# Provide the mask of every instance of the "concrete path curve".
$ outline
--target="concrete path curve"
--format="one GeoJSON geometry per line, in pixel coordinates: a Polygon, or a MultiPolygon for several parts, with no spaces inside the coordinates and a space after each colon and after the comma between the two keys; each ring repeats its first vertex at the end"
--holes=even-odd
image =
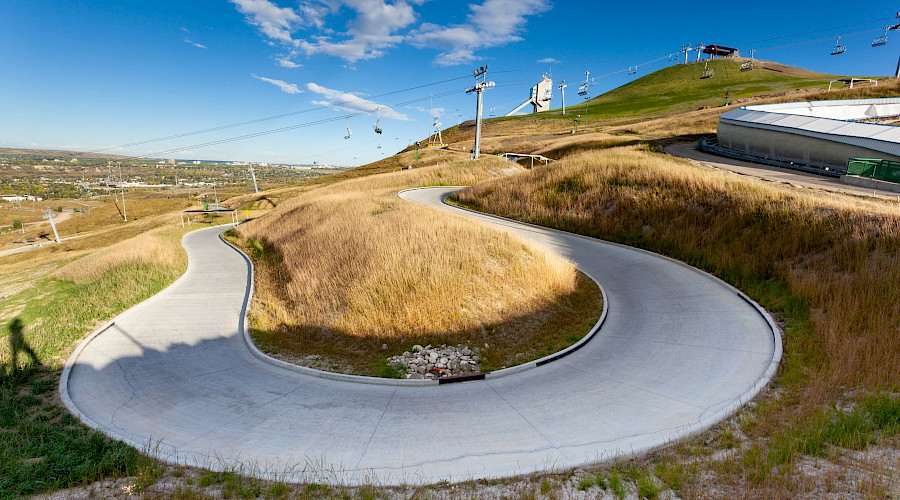
{"type": "Polygon", "coordinates": [[[90,426],[168,460],[220,470],[237,468],[259,476],[294,481],[395,484],[492,477],[564,468],[647,451],[706,428],[724,418],[757,393],[773,374],[781,355],[780,339],[766,315],[732,288],[699,271],[652,254],[565,233],[472,214],[440,204],[450,188],[433,188],[402,192],[405,199],[450,210],[506,228],[559,252],[603,284],[610,312],[596,337],[581,349],[558,361],[503,377],[441,386],[398,386],[363,384],[317,377],[275,366],[252,355],[241,334],[241,316],[250,288],[248,264],[244,257],[219,239],[220,227],[191,232],[182,240],[191,261],[186,274],[167,289],[126,312],[84,341],[70,359],[59,389],[69,409],[90,426]]]}

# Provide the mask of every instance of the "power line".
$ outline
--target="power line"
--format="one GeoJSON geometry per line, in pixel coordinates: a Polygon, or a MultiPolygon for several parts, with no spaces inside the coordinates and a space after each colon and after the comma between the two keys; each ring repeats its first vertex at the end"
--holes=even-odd
{"type": "MultiPolygon", "coordinates": [[[[109,146],[88,151],[94,153],[152,143],[175,139],[247,125],[308,113],[325,109],[336,106],[346,105],[351,103],[351,101],[340,101],[328,106],[319,106],[311,108],[239,122],[203,129],[180,133],[167,136],[133,142],[114,146],[109,146]]],[[[449,79],[415,86],[376,95],[370,98],[373,99],[410,91],[460,80],[464,79],[469,77],[456,77],[449,79]]]]}
{"type": "MultiPolygon", "coordinates": [[[[340,101],[326,105],[318,106],[301,110],[176,134],[91,150],[90,152],[99,152],[148,144],[181,138],[279,119],[331,108],[339,108],[343,105],[350,105],[352,101],[340,101]]],[[[343,118],[336,117],[257,132],[136,156],[136,158],[149,158],[177,152],[187,149],[211,146],[322,124],[343,118]]],[[[814,34],[879,23],[891,18],[880,18],[817,30],[741,42],[741,44],[757,44],[769,41],[789,39],[814,34]]],[[[382,93],[371,97],[373,99],[452,82],[468,78],[467,75],[382,93]]],[[[603,78],[622,73],[634,74],[636,68],[652,64],[668,58],[670,54],[668,53],[642,63],[595,76],[595,78],[603,78]]],[[[621,57],[614,59],[565,64],[560,63],[553,66],[560,68],[602,64],[618,61],[633,59],[633,57],[621,57]]],[[[533,71],[531,67],[527,68],[523,67],[497,71],[493,74],[506,74],[533,71]]],[[[776,50],[780,48],[816,43],[814,42],[798,42],[768,47],[765,50],[776,50]]],[[[531,81],[531,79],[505,80],[496,86],[501,87],[510,87],[521,82],[531,81]]],[[[393,105],[393,107],[424,101],[423,98],[393,105]]],[[[348,116],[358,116],[372,113],[369,111],[353,113],[348,116]]],[[[457,91],[440,94],[438,97],[452,95],[457,91]]],[[[869,30],[850,34],[850,36],[873,31],[869,30]]],[[[565,77],[571,77],[576,75],[561,75],[565,77]]]]}
{"type": "MultiPolygon", "coordinates": [[[[345,116],[354,117],[372,114],[371,111],[361,111],[353,113],[282,127],[225,138],[192,145],[184,146],[172,149],[136,156],[133,158],[149,158],[163,156],[188,149],[199,148],[228,143],[282,132],[324,124],[345,119],[345,116]]],[[[390,105],[393,107],[403,106],[428,100],[431,97],[425,97],[390,105]]],[[[455,94],[459,91],[458,90],[437,94],[437,98],[455,94]]]]}

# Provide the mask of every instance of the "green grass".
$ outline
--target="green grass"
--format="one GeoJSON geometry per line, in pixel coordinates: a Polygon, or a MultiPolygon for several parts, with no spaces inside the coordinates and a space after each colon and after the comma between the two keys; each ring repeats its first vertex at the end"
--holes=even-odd
{"type": "Polygon", "coordinates": [[[52,401],[58,377],[54,370],[41,366],[32,365],[12,372],[0,372],[0,462],[0,498],[16,498],[89,482],[108,476],[124,474],[138,464],[138,452],[124,444],[110,440],[98,432],[87,429],[63,408],[52,401]]]}
{"type": "Polygon", "coordinates": [[[725,93],[729,91],[729,102],[742,98],[800,88],[827,87],[830,77],[826,75],[788,76],[774,71],[758,68],[752,71],[740,72],[740,62],[721,59],[709,62],[709,66],[716,73],[712,78],[702,79],[704,62],[670,66],[644,76],[592,99],[575,105],[567,106],[567,113],[564,117],[559,111],[543,113],[541,117],[571,120],[578,114],[590,118],[618,118],[638,116],[642,119],[693,110],[703,106],[720,106],[724,104],[725,93]]]}
{"type": "Polygon", "coordinates": [[[577,488],[579,491],[583,491],[587,490],[591,488],[596,484],[594,478],[590,476],[585,476],[579,480],[577,488]]]}
{"type": "MultiPolygon", "coordinates": [[[[23,286],[19,292],[0,300],[0,359],[3,365],[0,369],[0,498],[15,498],[85,484],[108,477],[137,474],[137,489],[151,485],[162,472],[158,463],[126,445],[112,440],[82,424],[59,403],[56,393],[61,370],[68,355],[81,338],[110,318],[158,292],[181,275],[186,267],[186,255],[174,266],[132,264],[115,267],[95,280],[79,284],[44,277],[69,259],[59,259],[39,267],[7,275],[12,283],[23,286]]],[[[183,229],[173,227],[165,233],[173,245],[179,245],[183,229]]]]}

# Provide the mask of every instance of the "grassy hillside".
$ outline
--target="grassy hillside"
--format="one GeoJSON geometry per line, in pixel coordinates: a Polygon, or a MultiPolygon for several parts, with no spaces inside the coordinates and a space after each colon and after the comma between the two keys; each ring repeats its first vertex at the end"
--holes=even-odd
{"type": "MultiPolygon", "coordinates": [[[[585,102],[568,106],[565,118],[570,119],[576,114],[599,118],[618,118],[639,116],[643,119],[698,109],[705,106],[720,106],[724,103],[725,93],[729,92],[729,101],[768,94],[780,93],[796,89],[826,87],[834,77],[765,61],[754,61],[754,70],[740,72],[741,63],[746,59],[720,59],[708,62],[708,67],[714,71],[714,77],[702,78],[707,62],[670,66],[642,77],[585,102]]],[[[563,118],[560,110],[541,115],[550,118],[563,118]]],[[[570,91],[575,99],[578,95],[570,91]]]]}

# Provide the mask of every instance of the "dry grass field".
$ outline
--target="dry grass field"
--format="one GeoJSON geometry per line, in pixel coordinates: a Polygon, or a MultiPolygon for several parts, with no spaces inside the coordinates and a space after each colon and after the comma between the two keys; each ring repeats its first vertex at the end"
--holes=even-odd
{"type": "Polygon", "coordinates": [[[519,169],[501,160],[489,157],[475,164],[468,162],[427,167],[343,182],[308,191],[285,202],[269,214],[235,229],[240,245],[253,255],[257,268],[255,294],[250,323],[262,348],[289,361],[318,354],[339,371],[376,375],[383,360],[419,344],[468,344],[482,348],[485,370],[513,365],[555,352],[582,337],[599,317],[603,305],[596,284],[578,273],[572,264],[503,233],[400,200],[396,195],[399,189],[424,185],[471,183],[494,176],[505,176],[519,169]]]}
{"type": "Polygon", "coordinates": [[[258,277],[250,317],[255,339],[268,352],[297,363],[314,354],[328,361],[322,368],[390,377],[379,361],[416,343],[486,343],[484,369],[498,368],[558,350],[584,334],[600,313],[596,287],[568,264],[512,238],[400,201],[394,193],[403,188],[431,185],[472,185],[459,196],[460,203],[481,210],[652,250],[707,270],[740,288],[772,312],[784,330],[784,359],[772,385],[735,415],[709,431],[639,459],[492,481],[385,488],[374,485],[353,488],[260,481],[239,470],[219,473],[160,464],[84,428],[61,407],[55,393],[59,368],[77,341],[97,325],[169,283],[185,268],[177,212],[187,201],[136,198],[126,225],[113,205],[60,224],[62,234],[91,236],[0,258],[0,361],[6,365],[0,380],[0,498],[14,498],[74,485],[87,485],[57,494],[111,497],[184,498],[900,498],[900,213],[898,203],[794,189],[697,166],[659,153],[659,145],[714,134],[719,113],[740,105],[800,100],[895,96],[900,94],[900,80],[882,80],[878,86],[825,93],[819,76],[775,67],[790,78],[811,80],[790,91],[791,81],[770,91],[755,90],[724,107],[716,87],[698,100],[685,91],[677,106],[645,113],[629,112],[627,95],[605,111],[596,100],[573,135],[573,117],[534,116],[486,120],[483,153],[506,151],[543,154],[559,161],[529,171],[488,156],[476,163],[464,161],[475,131],[472,122],[443,131],[448,149],[411,149],[357,169],[287,187],[232,198],[225,203],[257,218],[237,229],[232,240],[253,257],[258,277]],[[24,337],[39,363],[10,359],[11,319],[24,320],[24,337]],[[557,332],[532,343],[535,331],[557,332]]]}
{"type": "Polygon", "coordinates": [[[746,437],[743,449],[725,465],[711,460],[705,472],[722,476],[705,484],[729,483],[735,492],[752,497],[763,491],[781,496],[810,480],[796,473],[804,456],[839,457],[841,449],[863,449],[870,443],[895,444],[900,427],[900,341],[900,203],[868,200],[781,187],[701,167],[656,152],[650,146],[625,146],[571,155],[547,168],[538,168],[512,177],[493,179],[459,192],[457,201],[471,208],[652,250],[712,272],[748,293],[776,316],[784,327],[784,359],[773,391],[740,421],[732,418],[729,431],[746,437]],[[875,404],[853,423],[845,423],[846,412],[835,411],[835,405],[863,409],[875,404]]]}

